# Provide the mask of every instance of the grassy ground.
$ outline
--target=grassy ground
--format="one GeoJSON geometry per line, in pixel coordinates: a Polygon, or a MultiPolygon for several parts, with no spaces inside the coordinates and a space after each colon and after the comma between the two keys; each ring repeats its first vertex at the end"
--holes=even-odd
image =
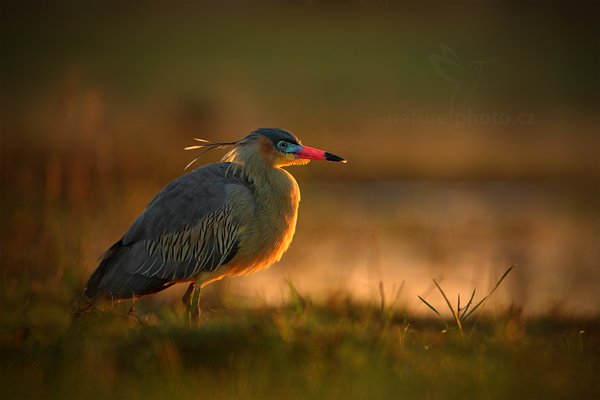
{"type": "MultiPolygon", "coordinates": [[[[460,339],[455,330],[443,331],[439,320],[407,317],[403,311],[355,303],[344,297],[333,297],[320,305],[303,299],[282,308],[228,309],[205,313],[199,326],[187,327],[173,307],[137,311],[138,318],[127,315],[127,304],[78,314],[63,306],[43,302],[21,306],[22,318],[10,322],[4,317],[0,338],[2,393],[5,398],[356,398],[597,398],[600,392],[597,376],[600,358],[600,334],[597,320],[579,320],[554,317],[522,319],[516,309],[491,318],[482,318],[465,325],[465,339],[460,339]]],[[[12,313],[18,313],[16,304],[12,313]]]]}

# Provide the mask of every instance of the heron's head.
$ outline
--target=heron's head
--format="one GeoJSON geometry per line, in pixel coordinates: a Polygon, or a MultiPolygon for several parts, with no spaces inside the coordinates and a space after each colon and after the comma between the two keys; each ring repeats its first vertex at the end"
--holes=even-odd
{"type": "Polygon", "coordinates": [[[198,138],[194,139],[202,144],[186,147],[186,150],[202,149],[202,152],[187,165],[186,170],[207,151],[234,146],[224,157],[223,160],[248,166],[255,166],[280,167],[292,165],[302,165],[307,164],[312,160],[323,160],[346,163],[345,159],[329,152],[303,145],[296,136],[289,132],[278,128],[259,128],[240,141],[230,142],[213,142],[198,138]]]}
{"type": "Polygon", "coordinates": [[[308,163],[312,160],[323,160],[346,163],[345,159],[332,153],[303,145],[297,137],[291,133],[282,129],[272,128],[259,128],[244,139],[239,142],[240,152],[254,152],[269,165],[276,167],[292,165],[303,165],[308,163]]]}

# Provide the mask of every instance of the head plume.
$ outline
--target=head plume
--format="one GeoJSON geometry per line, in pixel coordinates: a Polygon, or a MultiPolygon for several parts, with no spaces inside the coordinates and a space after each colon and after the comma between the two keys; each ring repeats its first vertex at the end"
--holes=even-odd
{"type": "Polygon", "coordinates": [[[192,150],[201,149],[200,154],[194,158],[191,162],[187,164],[184,170],[186,170],[192,165],[203,155],[211,150],[216,149],[222,149],[231,146],[237,145],[241,141],[225,142],[214,142],[198,138],[193,138],[202,144],[185,147],[185,150],[192,150]]]}

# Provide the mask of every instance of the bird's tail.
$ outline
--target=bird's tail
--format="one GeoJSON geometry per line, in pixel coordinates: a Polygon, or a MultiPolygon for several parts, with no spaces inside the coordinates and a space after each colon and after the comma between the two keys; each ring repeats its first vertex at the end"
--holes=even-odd
{"type": "Polygon", "coordinates": [[[122,242],[118,241],[101,256],[99,265],[92,275],[91,275],[86,284],[84,288],[84,295],[89,298],[93,299],[102,296],[98,296],[101,282],[109,267],[114,256],[118,254],[119,250],[122,246],[122,242]]]}
{"type": "Polygon", "coordinates": [[[175,283],[167,279],[156,277],[149,277],[139,274],[129,272],[127,266],[131,262],[130,252],[133,249],[120,241],[115,244],[102,255],[99,265],[87,282],[84,289],[84,295],[91,299],[98,299],[103,298],[115,300],[123,300],[158,292],[170,286],[175,283]]]}

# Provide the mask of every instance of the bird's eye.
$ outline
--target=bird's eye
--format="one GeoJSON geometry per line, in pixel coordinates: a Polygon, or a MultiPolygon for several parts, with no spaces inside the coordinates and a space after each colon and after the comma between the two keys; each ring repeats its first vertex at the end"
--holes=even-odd
{"type": "Polygon", "coordinates": [[[287,142],[283,141],[281,141],[278,143],[278,147],[283,150],[287,149],[288,145],[287,142]]]}

